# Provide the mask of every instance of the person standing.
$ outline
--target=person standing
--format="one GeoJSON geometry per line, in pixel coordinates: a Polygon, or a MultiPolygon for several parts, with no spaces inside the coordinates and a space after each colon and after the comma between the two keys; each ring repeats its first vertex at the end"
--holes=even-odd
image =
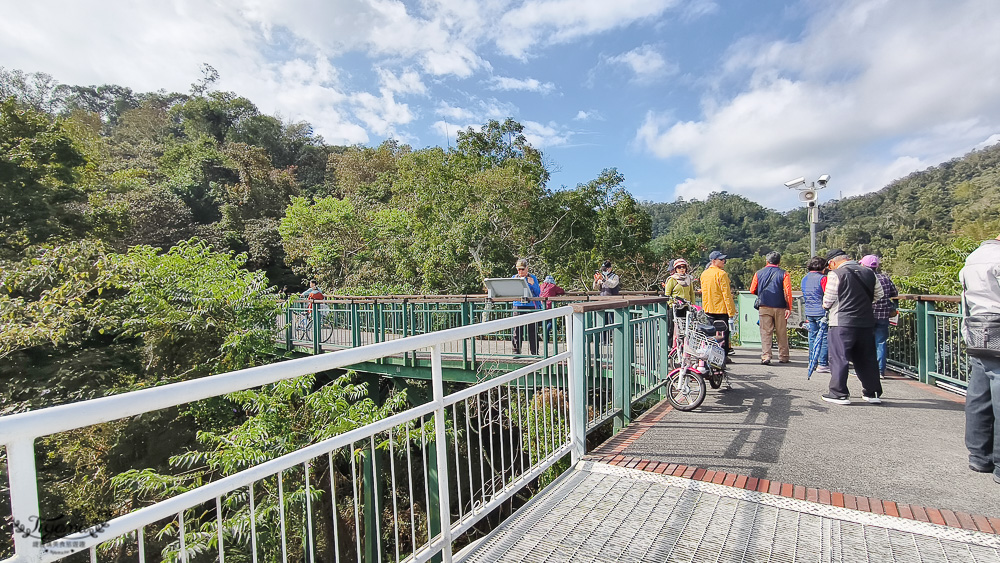
{"type": "Polygon", "coordinates": [[[1000,485],[1000,235],[994,240],[986,240],[968,256],[959,275],[963,290],[962,294],[964,317],[961,331],[969,358],[970,372],[966,397],[966,421],[965,440],[969,455],[969,466],[971,470],[984,473],[992,472],[994,481],[1000,485]]]}
{"type": "Polygon", "coordinates": [[[725,325],[723,347],[726,352],[726,360],[731,352],[730,340],[729,319],[735,316],[736,310],[731,287],[730,277],[724,269],[727,255],[717,250],[711,252],[709,256],[709,266],[702,274],[700,279],[702,292],[702,305],[707,317],[712,321],[724,321],[725,325]]]}
{"type": "MultiPolygon", "coordinates": [[[[538,349],[537,322],[514,327],[512,338],[512,342],[515,355],[520,355],[523,341],[527,339],[531,355],[537,355],[538,349]]],[[[526,260],[518,259],[515,266],[517,273],[511,277],[524,279],[528,285],[532,297],[540,297],[540,287],[536,277],[528,271],[528,265],[526,260]]],[[[512,303],[514,316],[533,312],[540,307],[540,301],[516,301],[512,303]]]]}
{"type": "Polygon", "coordinates": [[[679,258],[674,261],[672,267],[674,272],[667,279],[664,284],[664,295],[668,298],[681,298],[690,303],[694,303],[695,298],[694,279],[689,272],[689,265],[683,258],[679,258]]]}
{"type": "MultiPolygon", "coordinates": [[[[553,275],[547,275],[542,282],[540,292],[540,297],[545,298],[544,307],[546,309],[551,309],[554,304],[547,299],[565,294],[565,290],[556,284],[553,275]]],[[[546,334],[551,331],[553,324],[553,320],[548,320],[545,324],[545,328],[546,334]]]]}
{"type": "MultiPolygon", "coordinates": [[[[806,264],[808,272],[801,282],[801,288],[804,304],[804,310],[808,324],[809,349],[811,354],[815,349],[817,335],[822,319],[827,314],[823,306],[823,297],[827,279],[823,271],[826,267],[827,262],[822,256],[814,256],[806,264]]],[[[815,372],[824,373],[829,373],[828,354],[828,343],[825,333],[819,345],[818,366],[815,372]]]]}
{"type": "MultiPolygon", "coordinates": [[[[560,296],[565,294],[565,290],[556,284],[553,276],[549,275],[544,278],[544,280],[540,287],[540,297],[545,298],[560,296]]],[[[545,305],[546,309],[552,309],[552,303],[548,301],[545,305]]]]}
{"type": "Polygon", "coordinates": [[[875,404],[881,403],[882,387],[876,359],[874,332],[875,320],[872,304],[882,297],[882,287],[878,282],[873,271],[852,260],[841,248],[827,254],[830,271],[827,276],[827,283],[822,305],[829,311],[829,355],[831,376],[828,393],[822,394],[822,399],[828,402],[845,405],[850,404],[849,391],[847,387],[848,373],[848,363],[853,363],[856,373],[862,384],[862,395],[865,401],[875,404]]]}
{"type": "Polygon", "coordinates": [[[792,308],[791,276],[780,267],[781,254],[775,251],[766,254],[766,266],[754,274],[750,288],[750,293],[758,295],[761,342],[762,349],[761,358],[761,365],[771,365],[772,337],[777,336],[779,355],[779,363],[788,363],[790,359],[787,328],[787,320],[791,314],[792,308]]]}
{"type": "Polygon", "coordinates": [[[874,303],[873,308],[875,319],[875,327],[874,331],[876,351],[880,377],[884,378],[887,359],[887,343],[889,335],[890,319],[896,315],[897,309],[896,302],[891,299],[898,296],[897,288],[888,276],[878,271],[880,260],[876,255],[866,255],[861,259],[860,264],[873,270],[879,283],[883,290],[883,297],[874,303]]]}
{"type": "Polygon", "coordinates": [[[603,264],[602,268],[595,273],[594,278],[594,289],[600,292],[600,296],[615,296],[620,294],[620,278],[618,274],[614,273],[611,260],[606,260],[603,264]]]}

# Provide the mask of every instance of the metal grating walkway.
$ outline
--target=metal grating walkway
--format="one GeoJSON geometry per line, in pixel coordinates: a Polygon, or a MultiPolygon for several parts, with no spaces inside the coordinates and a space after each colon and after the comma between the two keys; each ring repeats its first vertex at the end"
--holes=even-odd
{"type": "Polygon", "coordinates": [[[684,561],[825,562],[1000,562],[1000,536],[858,511],[586,461],[477,544],[457,556],[464,563],[501,561],[644,562],[684,561]]]}

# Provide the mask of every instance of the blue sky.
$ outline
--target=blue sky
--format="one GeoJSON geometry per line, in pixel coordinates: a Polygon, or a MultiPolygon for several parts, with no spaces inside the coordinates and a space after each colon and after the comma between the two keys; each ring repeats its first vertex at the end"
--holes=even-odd
{"type": "Polygon", "coordinates": [[[573,186],[595,178],[603,168],[616,167],[626,176],[626,187],[639,199],[657,201],[703,197],[724,189],[783,211],[799,203],[781,183],[797,177],[833,176],[820,201],[878,190],[892,180],[1000,140],[1000,13],[995,0],[714,1],[710,0],[311,0],[182,0],[109,4],[95,0],[32,2],[0,0],[0,67],[45,72],[66,84],[117,83],[138,90],[187,91],[205,62],[220,71],[219,87],[248,97],[266,113],[309,122],[330,144],[375,144],[392,137],[418,148],[453,143],[458,129],[510,116],[521,122],[553,171],[550,187],[573,186]]]}

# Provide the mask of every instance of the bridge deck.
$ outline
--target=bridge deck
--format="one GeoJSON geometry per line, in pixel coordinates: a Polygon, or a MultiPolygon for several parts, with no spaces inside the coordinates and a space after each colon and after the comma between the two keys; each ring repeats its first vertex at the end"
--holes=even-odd
{"type": "Polygon", "coordinates": [[[964,444],[963,397],[898,376],[883,381],[885,403],[872,406],[860,400],[860,385],[855,377],[848,384],[856,399],[850,406],[831,405],[819,399],[829,382],[826,373],[805,379],[805,354],[794,352],[791,364],[759,365],[759,350],[743,349],[734,358],[731,389],[711,390],[703,406],[691,413],[672,411],[665,403],[655,407],[613,439],[592,452],[588,462],[526,508],[466,556],[467,561],[980,561],[1000,561],[1000,488],[989,475],[969,472],[964,444]]]}
{"type": "Polygon", "coordinates": [[[957,561],[1000,562],[1000,536],[858,511],[693,480],[584,461],[581,467],[570,473],[476,545],[457,558],[465,563],[504,561],[545,562],[562,561],[582,562],[745,561],[957,561]]]}

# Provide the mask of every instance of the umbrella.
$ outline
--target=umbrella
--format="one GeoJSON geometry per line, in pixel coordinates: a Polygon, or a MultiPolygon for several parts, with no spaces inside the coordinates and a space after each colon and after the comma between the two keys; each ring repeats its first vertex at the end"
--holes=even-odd
{"type": "Polygon", "coordinates": [[[807,370],[807,379],[811,379],[812,375],[819,363],[820,357],[820,351],[822,348],[822,341],[827,337],[828,327],[827,317],[824,317],[820,322],[809,351],[809,360],[807,370]]]}

